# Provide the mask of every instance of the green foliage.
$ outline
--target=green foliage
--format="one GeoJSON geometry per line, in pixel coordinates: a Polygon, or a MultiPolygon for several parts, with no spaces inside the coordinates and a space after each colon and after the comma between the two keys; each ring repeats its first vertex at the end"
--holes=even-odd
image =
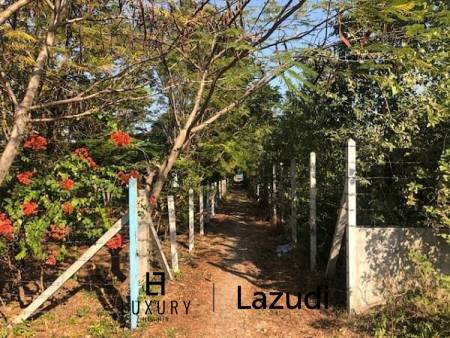
{"type": "Polygon", "coordinates": [[[448,326],[450,319],[450,277],[441,273],[434,269],[432,263],[423,255],[415,252],[411,254],[415,267],[414,274],[408,277],[408,284],[404,293],[400,296],[392,296],[386,305],[381,310],[377,311],[371,321],[373,325],[374,335],[378,337],[445,337],[450,335],[450,330],[448,326]]]}
{"type": "Polygon", "coordinates": [[[214,175],[218,175],[222,177],[232,174],[239,170],[243,170],[250,174],[257,170],[258,160],[263,150],[263,142],[270,132],[274,121],[275,109],[280,99],[277,89],[267,86],[262,89],[244,105],[230,114],[215,128],[207,132],[207,133],[189,155],[202,165],[206,174],[205,178],[210,178],[214,175]],[[205,169],[208,168],[209,174],[205,169]]]}
{"type": "MultiPolygon", "coordinates": [[[[21,260],[29,256],[42,260],[47,258],[47,253],[43,251],[42,244],[48,240],[50,224],[54,224],[60,227],[69,227],[71,233],[61,241],[77,238],[82,239],[94,239],[99,237],[111,224],[110,220],[117,215],[112,214],[112,202],[121,198],[124,190],[116,183],[117,167],[102,167],[98,166],[94,169],[74,154],[66,155],[55,161],[51,161],[48,156],[33,153],[23,157],[23,161],[32,170],[35,165],[34,172],[29,185],[23,185],[14,178],[7,193],[8,197],[3,199],[2,208],[14,224],[14,239],[15,245],[12,249],[15,253],[15,259],[21,260]],[[38,208],[35,215],[25,215],[22,207],[24,202],[33,202],[37,204],[38,208]],[[62,182],[66,179],[73,180],[75,186],[71,189],[63,189],[62,182]],[[72,214],[65,213],[63,207],[64,203],[70,203],[73,209],[72,214]]],[[[65,248],[63,244],[60,251],[62,260],[65,248]]],[[[1,241],[10,241],[3,237],[1,241]]]]}
{"type": "Polygon", "coordinates": [[[110,337],[115,334],[117,334],[121,331],[117,323],[111,320],[113,319],[109,318],[103,318],[99,321],[89,326],[87,329],[88,334],[94,337],[99,338],[105,338],[110,337]]]}

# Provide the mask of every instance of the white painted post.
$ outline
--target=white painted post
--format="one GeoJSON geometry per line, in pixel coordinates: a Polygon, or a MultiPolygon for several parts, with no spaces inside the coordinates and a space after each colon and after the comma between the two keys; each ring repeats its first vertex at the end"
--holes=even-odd
{"type": "Polygon", "coordinates": [[[280,162],[279,165],[278,186],[278,208],[279,220],[280,224],[284,227],[286,226],[285,221],[284,215],[285,211],[284,204],[284,181],[283,183],[284,177],[284,166],[283,162],[280,162]]]}
{"type": "Polygon", "coordinates": [[[213,183],[211,185],[210,204],[211,202],[211,216],[214,217],[215,215],[215,201],[216,189],[216,185],[217,184],[213,183]]]}
{"type": "Polygon", "coordinates": [[[193,189],[189,189],[189,251],[192,251],[194,247],[194,194],[193,189]]]}
{"type": "Polygon", "coordinates": [[[206,223],[209,224],[211,215],[211,188],[210,183],[207,183],[206,188],[206,223]]]}
{"type": "Polygon", "coordinates": [[[355,268],[356,256],[358,254],[355,250],[354,231],[357,225],[356,210],[356,142],[352,139],[348,140],[346,155],[346,173],[347,207],[347,218],[346,241],[347,239],[346,248],[346,268],[347,276],[346,280],[347,288],[347,309],[349,313],[353,312],[353,307],[352,292],[355,285],[353,285],[355,268]]]}
{"type": "Polygon", "coordinates": [[[129,203],[128,207],[129,211],[129,279],[130,301],[130,329],[133,330],[137,328],[138,320],[139,304],[138,300],[139,294],[139,283],[138,260],[138,237],[137,233],[138,229],[138,199],[137,182],[136,178],[131,178],[128,183],[129,191],[129,203]],[[134,303],[136,305],[137,314],[134,309],[134,303]]]}
{"type": "Polygon", "coordinates": [[[150,233],[150,228],[147,220],[149,216],[147,207],[148,203],[146,195],[146,191],[143,189],[138,190],[138,222],[137,237],[138,245],[137,249],[138,263],[138,279],[140,286],[145,282],[146,272],[150,272],[150,254],[151,250],[150,233]]]}
{"type": "Polygon", "coordinates": [[[221,201],[222,199],[222,182],[220,179],[217,183],[218,187],[218,200],[221,201]]]}
{"type": "Polygon", "coordinates": [[[297,179],[296,160],[292,158],[290,165],[290,173],[291,195],[291,212],[290,219],[291,235],[293,243],[297,243],[297,202],[298,204],[297,195],[297,179]]]}
{"type": "Polygon", "coordinates": [[[204,235],[204,212],[203,208],[204,198],[203,193],[204,195],[204,191],[203,187],[200,187],[199,192],[199,229],[200,235],[204,235]]]}
{"type": "Polygon", "coordinates": [[[277,212],[277,183],[276,178],[277,180],[276,171],[276,166],[277,165],[273,164],[272,171],[272,224],[277,225],[278,221],[277,212]]]}
{"type": "Polygon", "coordinates": [[[309,203],[310,207],[310,215],[309,219],[310,229],[310,267],[311,271],[315,271],[316,267],[317,243],[316,213],[316,196],[317,192],[316,181],[316,156],[315,152],[311,152],[310,155],[310,199],[309,203]]]}
{"type": "Polygon", "coordinates": [[[227,179],[226,177],[223,181],[223,191],[224,197],[227,193],[227,179]]]}
{"type": "Polygon", "coordinates": [[[172,269],[175,273],[179,272],[178,259],[177,249],[176,232],[176,224],[174,198],[171,194],[167,197],[168,201],[168,206],[169,226],[171,246],[171,253],[172,269]]]}
{"type": "Polygon", "coordinates": [[[257,184],[256,187],[256,198],[259,203],[260,197],[260,184],[257,184]]]}

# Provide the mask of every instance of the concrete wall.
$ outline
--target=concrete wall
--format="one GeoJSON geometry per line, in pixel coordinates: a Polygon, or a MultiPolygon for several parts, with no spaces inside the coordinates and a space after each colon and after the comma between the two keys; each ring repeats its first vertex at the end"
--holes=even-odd
{"type": "Polygon", "coordinates": [[[348,307],[351,312],[360,313],[372,306],[383,302],[387,295],[386,291],[400,289],[413,266],[409,256],[411,249],[420,249],[432,258],[437,268],[446,274],[450,274],[450,249],[445,240],[434,235],[431,229],[417,228],[377,228],[349,227],[350,234],[349,238],[352,242],[347,244],[354,254],[350,254],[351,260],[347,262],[353,267],[347,276],[350,290],[348,307]]]}

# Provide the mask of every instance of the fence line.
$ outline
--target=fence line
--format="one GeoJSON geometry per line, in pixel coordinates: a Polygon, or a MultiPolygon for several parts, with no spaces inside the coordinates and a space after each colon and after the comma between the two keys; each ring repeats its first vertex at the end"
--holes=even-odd
{"type": "Polygon", "coordinates": [[[129,181],[129,248],[129,255],[130,269],[129,273],[130,293],[130,302],[131,306],[130,317],[130,327],[132,330],[136,328],[138,319],[137,314],[133,309],[134,305],[138,305],[139,285],[137,249],[138,214],[137,201],[137,182],[135,178],[131,178],[129,181]]]}
{"type": "Polygon", "coordinates": [[[169,219],[169,225],[171,253],[171,257],[172,269],[175,273],[179,273],[178,259],[177,246],[176,235],[177,237],[176,230],[176,220],[175,211],[174,198],[171,194],[167,198],[168,211],[169,219]]]}
{"type": "Polygon", "coordinates": [[[309,204],[310,214],[309,218],[310,232],[310,267],[311,271],[315,271],[316,267],[317,255],[317,237],[316,214],[316,198],[317,194],[316,177],[316,156],[315,152],[311,152],[310,155],[309,167],[310,175],[310,199],[309,204]]]}
{"type": "Polygon", "coordinates": [[[189,205],[189,241],[188,239],[189,245],[188,243],[190,253],[194,248],[194,193],[192,187],[189,191],[188,203],[189,205]]]}
{"type": "Polygon", "coordinates": [[[17,316],[13,319],[12,323],[17,324],[27,319],[65,283],[69,279],[88,261],[113,237],[119,232],[123,225],[128,224],[128,213],[120,219],[104,234],[98,239],[94,245],[89,248],[85,253],[62,274],[41,294],[17,316]]]}
{"type": "Polygon", "coordinates": [[[291,235],[293,243],[297,243],[297,183],[296,164],[296,160],[292,158],[290,165],[290,180],[291,190],[290,188],[291,196],[291,212],[289,221],[291,230],[291,235]]]}
{"type": "Polygon", "coordinates": [[[204,196],[204,191],[203,187],[200,187],[199,192],[199,229],[200,235],[204,235],[204,212],[203,208],[204,196]]]}

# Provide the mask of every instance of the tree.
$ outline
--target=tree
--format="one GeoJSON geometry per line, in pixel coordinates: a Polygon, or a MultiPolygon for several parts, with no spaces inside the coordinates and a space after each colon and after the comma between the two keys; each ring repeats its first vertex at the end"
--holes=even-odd
{"type": "MultiPolygon", "coordinates": [[[[298,163],[306,164],[309,152],[317,151],[317,172],[320,195],[319,216],[325,230],[322,238],[331,238],[336,216],[336,206],[342,195],[344,155],[343,146],[350,136],[357,140],[358,149],[359,224],[386,224],[426,226],[436,228],[445,234],[449,224],[449,183],[448,160],[450,152],[446,136],[449,130],[448,67],[446,45],[449,35],[445,23],[449,14],[445,2],[418,1],[383,1],[377,2],[360,1],[352,3],[352,8],[335,21],[334,36],[338,43],[331,52],[321,50],[300,79],[295,83],[288,79],[287,84],[289,91],[283,112],[265,145],[266,160],[280,162],[295,156],[298,163]]],[[[301,179],[307,180],[307,173],[300,164],[297,169],[301,179]]],[[[302,191],[300,201],[307,202],[307,191],[302,191]]]]}
{"type": "Polygon", "coordinates": [[[161,95],[170,113],[167,127],[171,148],[159,167],[159,171],[151,190],[151,201],[157,200],[170,171],[181,152],[189,146],[194,140],[198,140],[217,121],[237,108],[248,98],[260,90],[284,71],[308,56],[307,52],[300,53],[300,48],[287,52],[278,48],[293,41],[299,41],[317,32],[330,18],[309,26],[303,25],[297,16],[305,15],[300,10],[307,12],[304,1],[296,2],[288,1],[281,6],[268,1],[258,5],[255,12],[246,11],[251,6],[249,0],[233,4],[229,3],[214,5],[204,3],[197,7],[189,5],[149,8],[150,13],[160,13],[154,21],[157,30],[164,33],[156,38],[160,46],[171,45],[177,32],[184,32],[171,52],[164,55],[156,73],[161,95]],[[161,24],[165,29],[159,29],[161,24]]]}
{"type": "Polygon", "coordinates": [[[124,101],[143,100],[149,98],[144,88],[150,81],[150,77],[141,71],[143,65],[147,65],[154,56],[142,50],[142,36],[134,30],[138,21],[135,12],[132,2],[93,2],[57,0],[44,2],[30,1],[16,1],[1,12],[2,65],[0,74],[3,118],[4,148],[0,158],[0,185],[4,182],[25,138],[37,124],[81,118],[97,113],[107,107],[113,107],[124,101]]]}

